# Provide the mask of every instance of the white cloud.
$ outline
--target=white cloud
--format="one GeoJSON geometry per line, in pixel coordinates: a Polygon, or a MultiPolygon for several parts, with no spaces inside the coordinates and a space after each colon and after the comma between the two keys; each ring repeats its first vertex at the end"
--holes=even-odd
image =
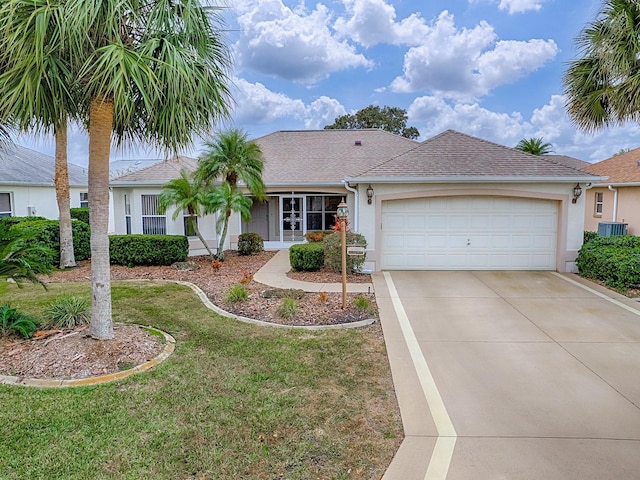
{"type": "Polygon", "coordinates": [[[304,117],[306,108],[303,101],[298,99],[296,100],[292,99],[285,94],[273,92],[260,83],[251,83],[241,78],[234,80],[235,87],[233,93],[236,104],[233,113],[234,122],[238,125],[247,124],[259,124],[272,122],[277,119],[291,117],[299,119],[304,117]]]}
{"type": "Polygon", "coordinates": [[[539,68],[546,62],[554,58],[558,52],[558,47],[553,40],[507,41],[498,41],[492,26],[483,21],[472,29],[456,29],[453,16],[444,10],[440,15],[420,46],[409,49],[404,58],[403,76],[395,78],[391,84],[392,91],[407,93],[421,91],[429,91],[435,94],[449,98],[469,100],[485,95],[498,86],[510,83],[539,68]]]}
{"type": "Polygon", "coordinates": [[[501,0],[499,6],[499,10],[508,10],[509,14],[519,13],[523,13],[527,11],[539,11],[541,7],[544,0],[501,0]]]}
{"type": "Polygon", "coordinates": [[[329,28],[332,19],[327,7],[318,3],[315,9],[307,14],[302,4],[295,11],[284,5],[281,0],[268,0],[257,2],[241,1],[235,6],[239,14],[237,18],[242,34],[235,46],[235,52],[239,67],[252,69],[261,73],[293,81],[311,83],[327,77],[332,72],[358,67],[371,68],[374,64],[363,55],[356,52],[355,48],[344,40],[340,41],[329,28]]]}
{"type": "Polygon", "coordinates": [[[348,37],[361,44],[368,47],[381,43],[412,45],[420,44],[420,40],[428,33],[429,28],[424,20],[420,15],[415,13],[397,23],[395,7],[384,0],[341,0],[350,18],[342,17],[338,18],[334,25],[335,30],[344,37],[348,37]]]}
{"type": "Polygon", "coordinates": [[[347,113],[343,105],[338,100],[323,96],[322,96],[315,100],[306,108],[305,117],[305,128],[310,129],[321,129],[326,125],[333,124],[335,119],[347,113]]]}

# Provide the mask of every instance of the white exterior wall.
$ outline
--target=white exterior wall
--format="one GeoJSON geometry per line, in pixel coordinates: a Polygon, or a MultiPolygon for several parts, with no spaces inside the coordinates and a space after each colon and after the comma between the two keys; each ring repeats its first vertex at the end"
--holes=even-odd
{"type": "MultiPolygon", "coordinates": [[[[160,195],[161,189],[157,187],[112,187],[113,207],[111,214],[114,228],[112,233],[119,234],[126,234],[125,207],[125,194],[129,197],[131,216],[131,234],[143,234],[142,219],[142,195],[160,195]]],[[[216,215],[210,215],[198,219],[198,226],[210,249],[215,253],[219,238],[216,232],[216,215]]],[[[184,235],[184,226],[182,212],[173,220],[175,208],[169,208],[166,213],[166,233],[170,235],[184,235]]],[[[190,250],[189,256],[204,255],[208,253],[197,237],[189,237],[190,250]]],[[[232,217],[229,226],[229,230],[225,243],[225,249],[229,249],[231,236],[239,233],[239,222],[232,217]]]]}
{"type": "MultiPolygon", "coordinates": [[[[29,216],[28,207],[35,207],[35,211],[34,215],[56,220],[60,217],[59,216],[55,190],[55,186],[28,186],[6,185],[0,185],[0,193],[10,193],[12,205],[12,216],[29,216]]],[[[80,207],[80,193],[89,191],[86,187],[70,187],[70,202],[71,208],[75,208],[80,207]]]]}
{"type": "Polygon", "coordinates": [[[426,195],[434,195],[446,194],[448,190],[453,195],[464,195],[464,193],[514,196],[514,195],[558,201],[558,229],[557,270],[563,272],[576,272],[575,259],[583,241],[584,219],[584,194],[575,205],[571,203],[575,182],[559,184],[546,183],[516,184],[508,183],[500,184],[465,183],[457,184],[373,184],[374,194],[372,205],[367,204],[366,191],[368,184],[359,184],[359,233],[363,234],[368,242],[366,270],[374,271],[378,269],[379,259],[376,244],[380,237],[381,228],[381,201],[411,197],[418,197],[422,192],[426,195]]]}

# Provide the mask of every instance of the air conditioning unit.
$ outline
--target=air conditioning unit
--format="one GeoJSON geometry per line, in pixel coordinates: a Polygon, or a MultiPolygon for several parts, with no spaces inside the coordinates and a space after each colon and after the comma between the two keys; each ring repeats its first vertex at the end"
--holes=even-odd
{"type": "Polygon", "coordinates": [[[626,235],[627,231],[627,223],[613,222],[598,222],[598,235],[604,237],[619,235],[626,235]]]}

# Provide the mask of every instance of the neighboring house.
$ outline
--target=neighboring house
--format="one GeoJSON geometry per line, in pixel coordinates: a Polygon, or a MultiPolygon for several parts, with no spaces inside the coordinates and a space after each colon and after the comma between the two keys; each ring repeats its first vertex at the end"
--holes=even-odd
{"type": "MultiPolygon", "coordinates": [[[[0,217],[7,216],[41,216],[52,219],[58,219],[59,215],[57,205],[54,181],[55,171],[55,159],[51,157],[18,145],[11,145],[0,149],[0,217]]],[[[88,180],[87,169],[73,164],[68,164],[71,207],[88,206],[88,180]]]]}
{"type": "Polygon", "coordinates": [[[608,178],[602,181],[593,182],[586,191],[585,229],[591,231],[598,231],[598,223],[603,222],[618,222],[627,224],[627,234],[640,235],[640,174],[640,147],[586,167],[584,170],[592,174],[608,178]]]}
{"type": "MultiPolygon", "coordinates": [[[[572,202],[576,183],[583,187],[602,178],[582,171],[583,162],[564,156],[536,156],[450,130],[420,143],[376,129],[355,130],[281,131],[255,139],[265,155],[264,181],[267,188],[268,201],[253,204],[251,222],[245,223],[235,217],[230,224],[229,240],[232,244],[241,232],[258,232],[264,237],[266,248],[284,248],[304,240],[304,233],[310,230],[329,229],[334,223],[337,206],[343,197],[349,206],[351,228],[365,236],[368,242],[366,269],[372,271],[398,269],[515,269],[573,271],[575,258],[582,243],[584,220],[584,195],[572,202]]],[[[185,232],[183,218],[172,222],[170,212],[163,216],[156,213],[157,197],[163,183],[177,176],[181,168],[195,169],[197,161],[183,157],[166,161],[113,180],[116,231],[136,233],[159,231],[181,234],[185,232]]],[[[215,219],[204,218],[199,225],[207,239],[215,239],[215,219]]],[[[191,239],[192,254],[201,253],[197,239],[191,239]]]]}

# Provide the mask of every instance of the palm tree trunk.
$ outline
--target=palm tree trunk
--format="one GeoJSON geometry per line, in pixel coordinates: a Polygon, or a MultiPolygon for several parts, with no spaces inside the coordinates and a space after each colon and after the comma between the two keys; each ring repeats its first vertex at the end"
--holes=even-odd
{"type": "Polygon", "coordinates": [[[67,156],[67,126],[65,121],[59,127],[55,129],[55,182],[56,196],[59,213],[59,233],[60,255],[59,267],[62,269],[76,266],[74,251],[71,220],[70,213],[70,197],[68,171],[67,156]]]}
{"type": "Polygon", "coordinates": [[[193,220],[193,216],[190,216],[192,224],[192,225],[197,236],[209,254],[212,259],[216,258],[210,248],[206,242],[199,229],[197,222],[193,220]]]}
{"type": "Polygon", "coordinates": [[[110,99],[102,98],[92,99],[90,107],[89,128],[89,187],[88,192],[91,235],[91,262],[92,304],[91,319],[89,332],[94,338],[102,340],[114,338],[111,303],[110,266],[108,229],[109,211],[109,161],[113,116],[113,103],[110,99]]]}
{"type": "Polygon", "coordinates": [[[231,212],[227,211],[225,214],[225,218],[221,235],[219,242],[217,254],[217,259],[224,260],[224,249],[223,251],[225,239],[228,231],[228,225],[231,212]]]}

